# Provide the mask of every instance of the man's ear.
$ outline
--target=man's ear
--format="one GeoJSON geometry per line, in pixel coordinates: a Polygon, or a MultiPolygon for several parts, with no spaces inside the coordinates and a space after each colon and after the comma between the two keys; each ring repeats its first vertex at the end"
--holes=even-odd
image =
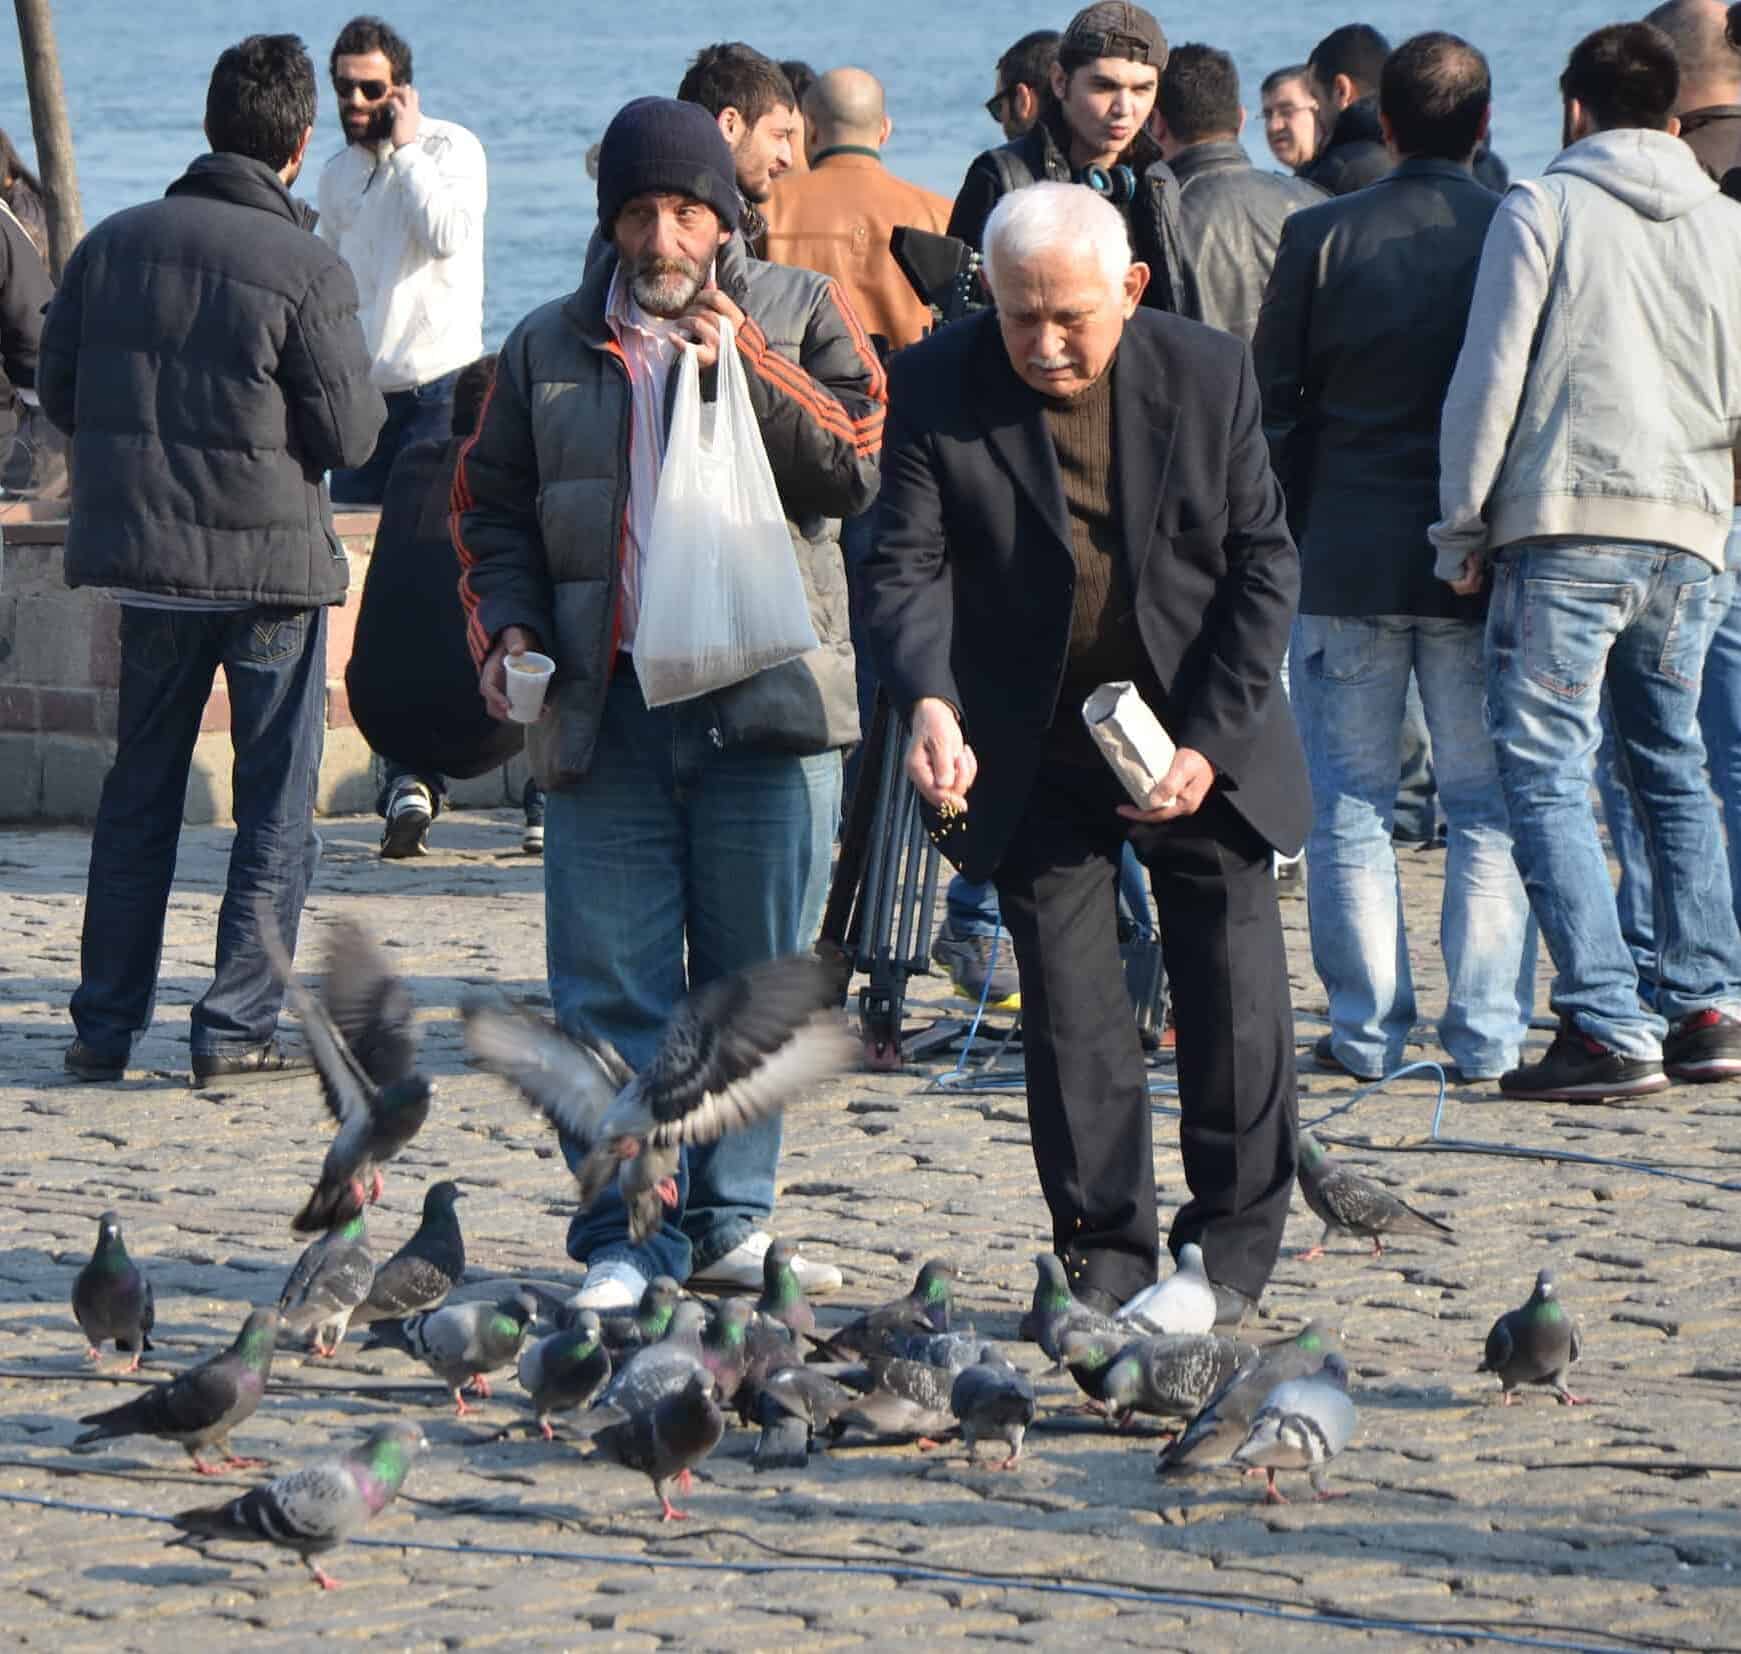
{"type": "Polygon", "coordinates": [[[1236,136],[1243,133],[1244,127],[1247,121],[1247,111],[1243,105],[1239,107],[1238,122],[1236,129],[1236,136]]]}
{"type": "Polygon", "coordinates": [[[1037,116],[1039,101],[1036,90],[1025,82],[1018,82],[1011,90],[1012,104],[1017,118],[1023,122],[1031,124],[1037,116]]]}
{"type": "Polygon", "coordinates": [[[1069,76],[1061,65],[1053,64],[1050,71],[1050,79],[1052,91],[1055,98],[1061,101],[1065,98],[1069,81],[1069,76]]]}
{"type": "Polygon", "coordinates": [[[716,118],[720,129],[729,146],[735,149],[745,133],[746,127],[740,112],[737,108],[728,105],[719,112],[716,118]]]}
{"type": "Polygon", "coordinates": [[[1346,75],[1338,75],[1333,78],[1331,90],[1331,100],[1338,113],[1359,99],[1359,91],[1352,79],[1346,75]]]}
{"type": "Polygon", "coordinates": [[[1149,283],[1151,273],[1148,264],[1134,260],[1125,273],[1122,284],[1122,315],[1126,319],[1133,315],[1149,283]]]}
{"type": "Polygon", "coordinates": [[[877,147],[880,148],[886,145],[893,131],[893,123],[891,118],[885,114],[882,120],[877,147]]]}

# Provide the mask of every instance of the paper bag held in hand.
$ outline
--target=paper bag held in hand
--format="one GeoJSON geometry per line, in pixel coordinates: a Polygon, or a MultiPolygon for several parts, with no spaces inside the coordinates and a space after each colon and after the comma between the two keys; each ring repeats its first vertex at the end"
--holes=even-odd
{"type": "Polygon", "coordinates": [[[1169,771],[1176,751],[1175,744],[1131,682],[1114,682],[1098,686],[1083,703],[1082,714],[1090,734],[1138,808],[1148,809],[1153,788],[1169,771]]]}

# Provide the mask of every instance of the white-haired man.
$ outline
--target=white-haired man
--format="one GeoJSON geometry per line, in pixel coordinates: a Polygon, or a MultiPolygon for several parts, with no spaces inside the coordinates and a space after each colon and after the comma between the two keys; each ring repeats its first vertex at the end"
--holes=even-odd
{"type": "Polygon", "coordinates": [[[1279,1249],[1295,1168],[1295,1079],[1289,985],[1269,855],[1299,849],[1310,817],[1303,757],[1278,677],[1296,601],[1299,565],[1266,451],[1250,355],[1236,338],[1139,306],[1148,270],[1131,262],[1121,215],[1084,187],[1048,182],[1006,196],[987,223],[988,275],[998,306],[895,357],[874,550],[864,569],[867,627],[885,686],[914,729],[907,770],[925,800],[961,823],[942,842],[969,878],[993,878],[1018,960],[1033,1146],[1059,1252],[1080,1296],[1120,1303],[1153,1280],[1159,1255],[1150,1118],[1142,1053],[1119,969],[1115,880],[1126,840],[1152,871],[1177,1013],[1182,1155],[1191,1197],[1175,1214],[1169,1244],[1200,1243],[1228,1325],[1236,1324],[1264,1288],[1279,1249]],[[1131,806],[1088,738],[1079,708],[1098,683],[1134,681],[1177,741],[1178,755],[1142,810],[1131,806]]]}

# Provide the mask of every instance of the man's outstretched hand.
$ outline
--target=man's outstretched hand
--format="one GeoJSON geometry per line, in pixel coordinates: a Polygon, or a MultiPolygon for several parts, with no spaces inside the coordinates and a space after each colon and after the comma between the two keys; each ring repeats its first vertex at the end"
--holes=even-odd
{"type": "Polygon", "coordinates": [[[1207,796],[1215,778],[1213,766],[1199,751],[1179,747],[1167,772],[1151,791],[1146,810],[1126,803],[1118,807],[1118,814],[1139,823],[1157,824],[1182,819],[1194,814],[1207,796]]]}
{"type": "Polygon", "coordinates": [[[907,776],[924,801],[947,814],[958,814],[967,810],[967,794],[977,776],[977,759],[965,740],[956,710],[945,700],[927,697],[915,703],[911,716],[911,737],[906,764],[907,776]]]}

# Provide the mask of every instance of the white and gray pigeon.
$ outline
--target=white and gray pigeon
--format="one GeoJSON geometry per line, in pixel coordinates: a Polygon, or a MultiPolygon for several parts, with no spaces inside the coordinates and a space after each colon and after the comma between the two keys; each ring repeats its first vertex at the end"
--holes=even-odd
{"type": "Polygon", "coordinates": [[[486,1398],[491,1394],[488,1374],[515,1363],[528,1328],[537,1313],[537,1302],[528,1292],[519,1291],[492,1302],[472,1301],[405,1318],[375,1322],[362,1349],[398,1349],[421,1361],[450,1390],[459,1417],[475,1411],[465,1401],[463,1390],[469,1386],[486,1398]]]}
{"type": "Polygon", "coordinates": [[[1374,1257],[1383,1254],[1382,1236],[1397,1234],[1453,1235],[1450,1225],[1415,1209],[1379,1183],[1351,1168],[1335,1164],[1310,1131],[1299,1133],[1298,1181],[1308,1207],[1326,1226],[1318,1244],[1299,1255],[1302,1262],[1321,1256],[1331,1235],[1338,1232],[1372,1240],[1374,1257]]]}
{"type": "Polygon", "coordinates": [[[575,1325],[526,1344],[519,1357],[517,1375],[520,1385],[531,1398],[538,1428],[546,1441],[555,1437],[550,1420],[553,1413],[574,1411],[590,1405],[606,1387],[612,1375],[611,1355],[602,1342],[599,1316],[591,1310],[578,1311],[575,1325]]]}
{"type": "Polygon", "coordinates": [[[439,1308],[464,1275],[466,1250],[454,1203],[465,1195],[453,1181],[443,1180],[431,1185],[425,1194],[419,1227],[405,1244],[375,1272],[366,1298],[351,1315],[351,1325],[364,1326],[384,1319],[395,1319],[439,1308]]]}
{"type": "Polygon", "coordinates": [[[1551,1269],[1540,1269],[1532,1294],[1522,1307],[1505,1313],[1494,1324],[1487,1337],[1482,1365],[1476,1371],[1501,1377],[1501,1405],[1512,1405],[1519,1387],[1533,1384],[1551,1388],[1564,1404],[1581,1405],[1588,1400],[1569,1391],[1565,1382],[1566,1372],[1581,1356],[1581,1337],[1577,1324],[1558,1299],[1551,1269]]]}
{"type": "Polygon", "coordinates": [[[1021,1460],[1026,1431],[1035,1418],[1037,1408],[1034,1387],[1027,1375],[1015,1369],[993,1345],[982,1347],[978,1361],[957,1374],[951,1389],[950,1409],[959,1422],[970,1466],[975,1462],[980,1440],[1002,1440],[1009,1449],[1005,1457],[991,1466],[999,1470],[1013,1470],[1021,1460]]]}
{"type": "Polygon", "coordinates": [[[212,1540],[263,1542],[297,1553],[324,1590],[339,1586],[314,1560],[346,1540],[395,1498],[414,1459],[429,1446],[420,1427],[399,1421],[375,1427],[360,1446],[347,1454],[291,1472],[224,1504],[187,1510],[170,1518],[182,1535],[168,1543],[201,1545],[212,1540]]]}
{"type": "Polygon", "coordinates": [[[310,1333],[310,1354],[324,1359],[335,1354],[347,1331],[352,1314],[367,1298],[374,1275],[373,1257],[369,1247],[364,1216],[360,1211],[307,1246],[287,1278],[279,1300],[282,1331],[293,1334],[310,1333]]]}
{"type": "Polygon", "coordinates": [[[645,1072],[632,1075],[617,1052],[571,1039],[536,1018],[471,999],[463,1007],[468,1048],[479,1064],[511,1081],[554,1126],[580,1146],[583,1158],[576,1174],[582,1207],[589,1207],[616,1176],[630,1212],[631,1234],[658,1226],[660,1205],[675,1205],[674,1157],[652,1182],[634,1163],[651,1152],[710,1142],[777,1113],[802,1090],[847,1067],[856,1049],[838,1012],[838,992],[829,968],[813,955],[791,955],[746,968],[699,988],[675,1011],[645,1072]]]}
{"type": "Polygon", "coordinates": [[[1138,1413],[1169,1419],[1188,1420],[1244,1366],[1257,1359],[1252,1347],[1231,1338],[1209,1333],[1157,1335],[1136,1340],[1118,1352],[1101,1379],[1101,1396],[1110,1415],[1123,1427],[1138,1413]]]}
{"type": "Polygon", "coordinates": [[[1210,1334],[1215,1324],[1217,1309],[1214,1291],[1206,1272],[1201,1248],[1193,1242],[1181,1246],[1175,1272],[1134,1296],[1118,1310],[1115,1320],[1149,1334],[1210,1334]]]}
{"type": "Polygon", "coordinates": [[[756,1420],[762,1430],[751,1456],[752,1467],[758,1471],[804,1468],[817,1430],[830,1426],[835,1418],[853,1404],[854,1395],[815,1366],[795,1365],[778,1369],[764,1377],[756,1393],[756,1420]]]}
{"type": "Polygon", "coordinates": [[[601,1453],[628,1468],[640,1470],[649,1477],[660,1503],[662,1521],[685,1519],[689,1513],[672,1506],[666,1489],[671,1482],[687,1493],[692,1483],[692,1469],[710,1454],[724,1435],[725,1421],[706,1372],[693,1373],[677,1391],[661,1396],[651,1408],[636,1411],[598,1431],[594,1439],[601,1453]]]}
{"type": "Polygon", "coordinates": [[[1356,1409],[1347,1392],[1348,1371],[1340,1354],[1328,1353],[1316,1373],[1276,1385],[1257,1412],[1244,1441],[1231,1453],[1232,1463],[1266,1471],[1265,1503],[1287,1503],[1276,1486],[1276,1472],[1282,1469],[1308,1470],[1315,1495],[1320,1499],[1342,1496],[1325,1486],[1325,1466],[1345,1448],[1354,1433],[1356,1409]]]}
{"type": "Polygon", "coordinates": [[[1019,1338],[1037,1345],[1054,1362],[1053,1372],[1063,1371],[1063,1338],[1072,1331],[1113,1336],[1117,1333],[1112,1317],[1074,1298],[1064,1263],[1055,1254],[1047,1253],[1035,1256],[1036,1281],[1029,1309],[1024,1314],[1018,1328],[1019,1338]]]}
{"type": "Polygon", "coordinates": [[[874,1435],[912,1437],[923,1451],[940,1446],[940,1438],[956,1428],[957,1421],[950,1400],[957,1375],[948,1369],[900,1358],[873,1355],[864,1365],[835,1372],[833,1376],[846,1387],[861,1391],[856,1401],[833,1420],[832,1433],[837,1437],[848,1429],[858,1429],[874,1435]]]}
{"type": "Polygon", "coordinates": [[[119,1351],[133,1355],[124,1372],[137,1371],[143,1352],[153,1349],[148,1337],[156,1319],[152,1286],[143,1269],[130,1258],[126,1248],[118,1213],[112,1210],[101,1214],[94,1253],[75,1279],[71,1296],[72,1310],[87,1343],[86,1360],[100,1360],[100,1346],[111,1338],[119,1351]]]}

